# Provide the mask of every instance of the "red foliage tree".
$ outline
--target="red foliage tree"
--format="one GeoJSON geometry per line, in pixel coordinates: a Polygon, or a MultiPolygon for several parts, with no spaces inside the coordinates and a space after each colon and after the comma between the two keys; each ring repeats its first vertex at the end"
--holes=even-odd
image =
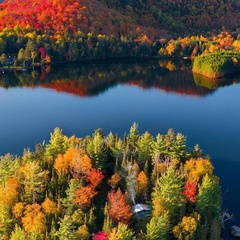
{"type": "Polygon", "coordinates": [[[104,176],[101,171],[97,169],[93,169],[90,173],[87,178],[89,181],[91,185],[94,189],[98,186],[104,177],[104,176]]]}
{"type": "Polygon", "coordinates": [[[196,184],[193,183],[189,181],[187,181],[184,187],[184,188],[183,192],[182,192],[186,199],[191,202],[195,202],[196,201],[197,191],[198,193],[197,188],[196,184]]]}
{"type": "Polygon", "coordinates": [[[93,238],[93,240],[108,240],[109,238],[108,233],[104,232],[98,232],[93,238]]]}

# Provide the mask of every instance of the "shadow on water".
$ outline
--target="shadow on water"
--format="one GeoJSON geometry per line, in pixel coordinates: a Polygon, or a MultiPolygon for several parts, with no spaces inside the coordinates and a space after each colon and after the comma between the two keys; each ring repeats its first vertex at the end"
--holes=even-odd
{"type": "Polygon", "coordinates": [[[134,85],[144,89],[149,89],[154,88],[162,91],[198,97],[204,97],[214,92],[218,87],[222,87],[236,83],[240,81],[237,77],[227,79],[222,79],[219,81],[206,79],[203,77],[191,74],[191,63],[175,62],[170,60],[147,61],[124,60],[115,62],[93,62],[65,65],[46,66],[45,68],[41,68],[26,72],[9,72],[0,74],[0,86],[4,88],[21,87],[36,87],[52,89],[58,92],[63,92],[75,95],[81,97],[89,97],[98,95],[119,84],[134,85]]]}

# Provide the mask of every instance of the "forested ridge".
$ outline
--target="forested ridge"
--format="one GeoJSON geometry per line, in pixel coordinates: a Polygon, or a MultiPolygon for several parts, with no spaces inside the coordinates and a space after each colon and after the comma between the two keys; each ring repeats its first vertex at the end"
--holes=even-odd
{"type": "Polygon", "coordinates": [[[219,0],[211,1],[170,1],[166,0],[156,1],[127,1],[83,0],[79,1],[71,0],[50,0],[36,1],[11,0],[0,3],[0,46],[1,64],[6,66],[7,56],[14,58],[7,63],[14,62],[15,66],[25,66],[37,63],[64,62],[71,62],[84,60],[128,57],[185,56],[194,56],[200,53],[215,51],[229,47],[239,49],[239,25],[240,21],[239,12],[239,2],[234,0],[228,1],[219,0]]]}
{"type": "Polygon", "coordinates": [[[240,8],[240,3],[236,0],[212,0],[208,1],[186,0],[123,0],[81,0],[77,1],[71,0],[53,0],[33,1],[9,0],[1,4],[0,25],[0,29],[7,26],[15,26],[19,24],[23,26],[29,25],[37,29],[50,31],[66,30],[70,28],[79,29],[84,32],[91,32],[95,34],[130,34],[134,34],[138,31],[142,32],[147,31],[157,34],[162,30],[171,33],[203,33],[209,31],[218,30],[223,27],[229,30],[234,30],[239,26],[240,20],[239,16],[240,8]]]}
{"type": "Polygon", "coordinates": [[[176,133],[170,128],[166,134],[159,134],[154,138],[149,132],[139,133],[138,126],[135,122],[122,139],[116,134],[110,133],[106,136],[101,129],[95,130],[93,134],[84,138],[79,138],[75,136],[68,137],[63,134],[61,129],[57,128],[51,133],[49,142],[38,144],[33,152],[26,148],[21,156],[15,156],[8,154],[0,157],[0,235],[2,239],[19,240],[25,239],[30,240],[43,239],[54,240],[79,239],[110,240],[121,239],[128,240],[191,239],[220,239],[222,222],[228,218],[227,214],[221,212],[221,189],[219,185],[219,180],[213,173],[213,166],[209,158],[205,156],[197,144],[192,150],[186,147],[186,137],[180,133],[176,133]],[[143,204],[144,211],[134,212],[134,204],[143,204]]]}

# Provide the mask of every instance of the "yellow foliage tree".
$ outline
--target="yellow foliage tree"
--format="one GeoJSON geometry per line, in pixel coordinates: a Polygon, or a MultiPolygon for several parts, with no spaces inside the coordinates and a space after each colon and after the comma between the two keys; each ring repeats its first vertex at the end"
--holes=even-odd
{"type": "Polygon", "coordinates": [[[142,171],[138,174],[136,183],[137,185],[137,190],[140,192],[145,192],[147,189],[148,183],[148,179],[144,171],[142,171]]]}
{"type": "Polygon", "coordinates": [[[22,220],[23,226],[25,231],[30,233],[34,233],[36,234],[43,239],[46,228],[46,221],[45,216],[41,210],[41,206],[39,204],[33,203],[35,204],[30,204],[26,206],[24,213],[24,217],[23,215],[22,220]]]}
{"type": "Polygon", "coordinates": [[[112,178],[108,180],[109,185],[114,189],[115,188],[117,188],[119,183],[121,179],[121,177],[118,173],[114,173],[111,177],[112,178]]]}
{"type": "Polygon", "coordinates": [[[197,221],[192,217],[188,217],[184,216],[182,219],[182,221],[177,224],[177,225],[173,227],[173,231],[174,237],[180,240],[192,240],[196,239],[194,237],[197,227],[197,221]]]}
{"type": "Polygon", "coordinates": [[[201,180],[204,175],[209,174],[207,175],[212,175],[213,173],[213,166],[210,160],[201,158],[195,159],[191,158],[193,159],[187,160],[184,166],[184,170],[187,172],[187,176],[188,180],[194,183],[200,182],[198,181],[201,180]]]}
{"type": "Polygon", "coordinates": [[[89,233],[87,225],[83,224],[85,225],[81,225],[78,229],[76,233],[77,240],[78,239],[83,239],[81,240],[87,239],[85,240],[89,239],[90,233],[89,233]]]}
{"type": "Polygon", "coordinates": [[[43,210],[46,214],[55,214],[57,211],[57,204],[48,198],[47,197],[41,205],[43,210]]]}
{"type": "Polygon", "coordinates": [[[16,218],[20,218],[18,219],[22,218],[24,210],[24,204],[23,202],[19,202],[15,204],[12,209],[12,212],[15,217],[16,218]]]}
{"type": "Polygon", "coordinates": [[[158,196],[158,197],[155,198],[152,203],[153,203],[153,213],[152,211],[153,217],[159,218],[157,217],[161,216],[166,211],[165,204],[166,204],[163,198],[158,196]]]}

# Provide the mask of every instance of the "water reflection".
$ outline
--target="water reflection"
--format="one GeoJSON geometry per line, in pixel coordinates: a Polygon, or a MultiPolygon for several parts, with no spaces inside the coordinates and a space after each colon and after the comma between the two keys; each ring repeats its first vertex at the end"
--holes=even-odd
{"type": "Polygon", "coordinates": [[[83,63],[67,65],[50,66],[40,69],[35,69],[31,71],[23,72],[6,72],[0,74],[0,86],[4,88],[19,87],[38,87],[52,89],[58,92],[63,92],[76,95],[82,97],[87,97],[101,94],[110,88],[120,84],[135,85],[141,88],[146,89],[155,88],[163,91],[199,97],[203,97],[214,92],[218,88],[240,82],[240,78],[236,76],[228,79],[210,80],[200,76],[192,74],[191,69],[190,62],[175,62],[167,60],[151,61],[122,61],[124,60],[116,62],[92,63],[83,63]]]}

